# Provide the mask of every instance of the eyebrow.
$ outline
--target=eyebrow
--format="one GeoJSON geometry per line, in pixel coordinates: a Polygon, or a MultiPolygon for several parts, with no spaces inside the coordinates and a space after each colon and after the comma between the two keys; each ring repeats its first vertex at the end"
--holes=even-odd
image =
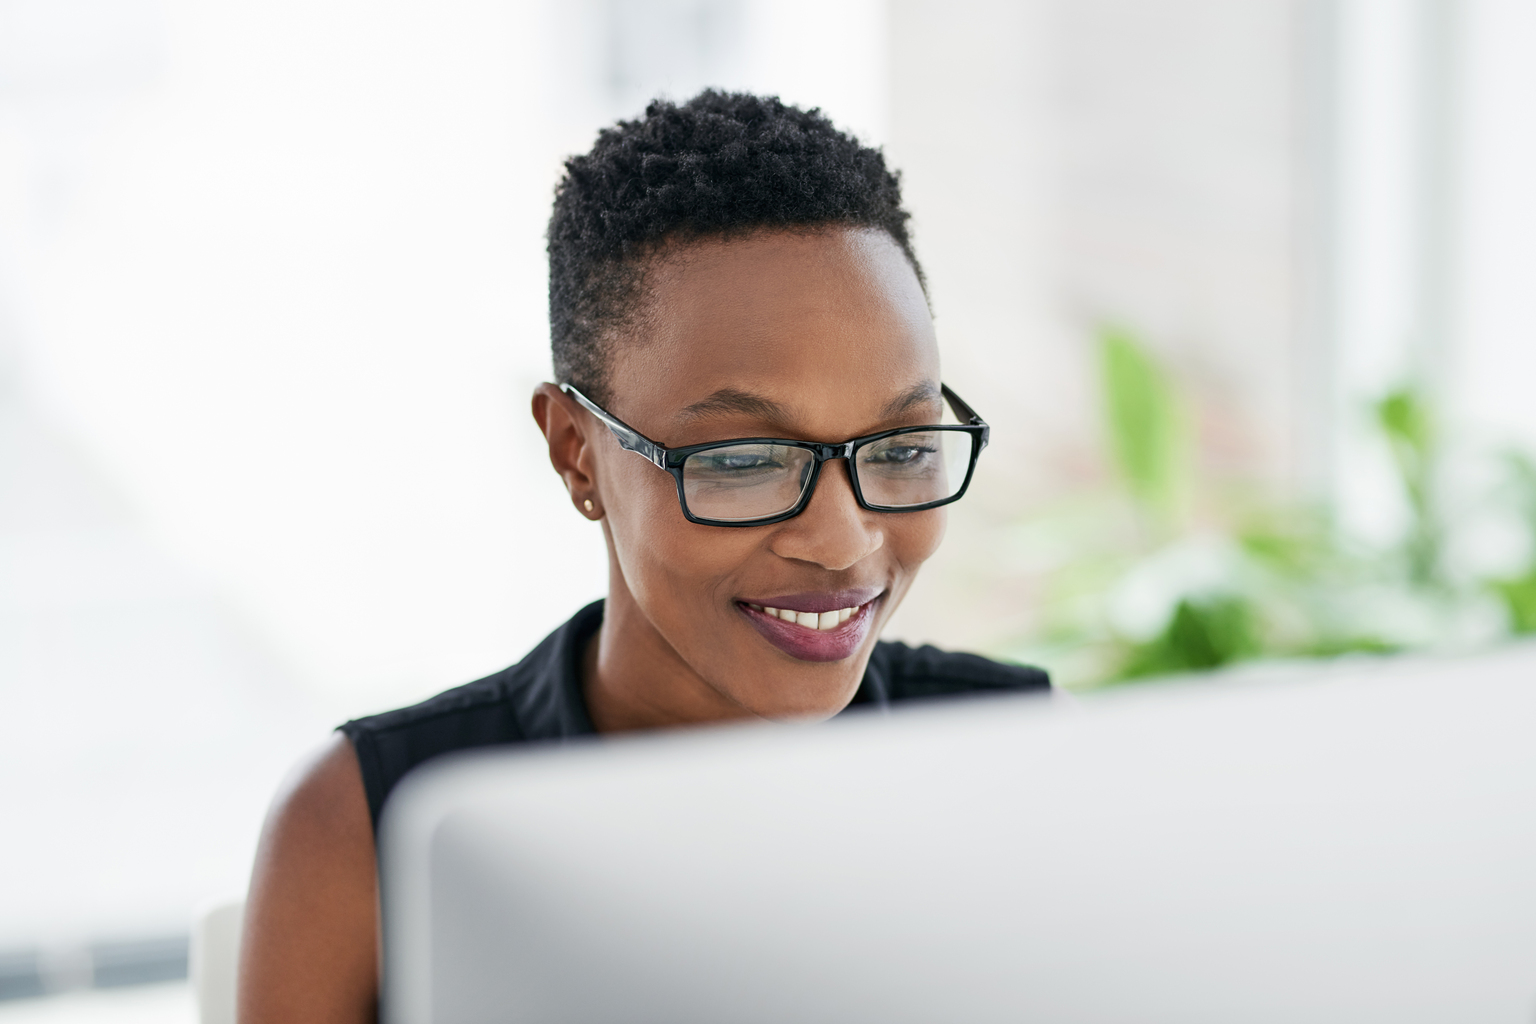
{"type": "Polygon", "coordinates": [[[682,419],[689,421],[711,414],[722,413],[742,413],[758,417],[767,421],[782,422],[787,419],[786,409],[778,403],[764,397],[734,388],[727,387],[716,391],[702,400],[685,407],[680,414],[682,419]]]}
{"type": "MultiPolygon", "coordinates": [[[[682,409],[679,415],[686,422],[713,414],[728,413],[740,413],[753,416],[769,422],[784,424],[789,418],[788,411],[781,404],[762,396],[738,389],[728,387],[717,390],[705,398],[682,409]]],[[[921,381],[887,402],[882,411],[882,416],[888,419],[897,416],[911,408],[938,400],[940,396],[939,386],[930,381],[921,381]]]]}
{"type": "Polygon", "coordinates": [[[939,400],[941,394],[939,386],[931,381],[923,381],[914,385],[902,394],[894,398],[884,406],[883,415],[887,417],[893,417],[915,406],[927,404],[939,400]]]}

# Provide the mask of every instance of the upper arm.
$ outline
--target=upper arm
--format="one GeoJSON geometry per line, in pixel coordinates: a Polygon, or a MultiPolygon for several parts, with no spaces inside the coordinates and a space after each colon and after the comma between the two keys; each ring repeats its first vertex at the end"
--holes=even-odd
{"type": "Polygon", "coordinates": [[[378,894],[373,829],[357,759],[349,739],[338,733],[312,762],[298,770],[277,797],[265,823],[257,853],[244,920],[238,986],[238,1020],[243,1024],[371,1023],[376,1017],[378,982],[378,894]]]}

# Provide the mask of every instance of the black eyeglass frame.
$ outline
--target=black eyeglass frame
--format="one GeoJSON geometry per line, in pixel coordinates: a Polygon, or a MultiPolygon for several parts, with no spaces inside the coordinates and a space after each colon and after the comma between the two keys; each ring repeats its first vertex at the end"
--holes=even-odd
{"type": "Polygon", "coordinates": [[[837,459],[848,460],[849,478],[858,505],[866,510],[887,513],[917,512],[956,502],[968,489],[981,451],[989,444],[990,426],[948,386],[941,383],[941,393],[962,423],[904,426],[835,443],[761,437],[737,438],[672,448],[653,441],[591,401],[570,383],[562,383],[559,388],[607,426],[625,450],[632,451],[674,477],[680,507],[687,521],[697,524],[724,527],[746,527],[770,525],[791,519],[803,512],[815,492],[823,463],[837,459]],[[683,465],[689,457],[702,451],[744,444],[769,444],[792,447],[811,452],[814,459],[809,477],[797,502],[786,511],[765,517],[739,520],[723,520],[695,516],[688,507],[684,485],[683,465]],[[964,480],[954,495],[931,502],[908,506],[882,506],[868,502],[863,494],[853,457],[861,447],[892,436],[921,431],[966,432],[971,438],[971,452],[964,480]]]}

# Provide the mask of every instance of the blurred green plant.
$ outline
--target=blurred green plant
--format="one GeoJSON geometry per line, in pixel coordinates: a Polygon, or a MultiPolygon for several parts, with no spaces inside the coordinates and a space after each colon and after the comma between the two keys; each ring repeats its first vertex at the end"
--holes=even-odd
{"type": "Polygon", "coordinates": [[[1258,655],[1264,649],[1256,629],[1254,605],[1236,594],[1217,594],[1204,597],[1186,597],[1179,600],[1165,630],[1151,640],[1130,646],[1116,676],[1120,681],[1193,671],[1209,670],[1258,655]]]}
{"type": "Polygon", "coordinates": [[[1105,408],[1110,442],[1119,472],[1137,504],[1153,525],[1166,530],[1178,517],[1187,444],[1180,405],[1167,375],[1129,333],[1119,328],[1104,331],[1100,340],[1100,356],[1105,408]]]}
{"type": "Polygon", "coordinates": [[[1376,421],[1388,443],[1410,510],[1410,527],[1402,546],[1411,579],[1416,585],[1427,586],[1441,584],[1441,536],[1435,500],[1435,472],[1436,434],[1428,403],[1417,388],[1399,388],[1386,395],[1374,407],[1376,421]]]}
{"type": "Polygon", "coordinates": [[[1172,378],[1129,330],[1104,330],[1099,339],[1104,420],[1117,489],[1134,528],[1118,528],[1115,515],[1074,506],[1050,532],[1085,550],[1066,558],[1046,582],[1040,628],[1006,653],[1063,667],[1067,684],[1102,685],[1212,669],[1256,659],[1319,658],[1355,653],[1378,654],[1439,644],[1480,617],[1491,595],[1501,602],[1510,633],[1536,633],[1536,463],[1524,456],[1510,458],[1512,485],[1532,542],[1530,565],[1519,575],[1461,585],[1446,571],[1447,532],[1437,486],[1440,442],[1430,404],[1421,390],[1410,385],[1393,390],[1371,406],[1372,421],[1389,449],[1405,501],[1407,524],[1400,541],[1386,549],[1367,549],[1343,536],[1326,508],[1240,497],[1216,487],[1195,488],[1192,422],[1172,378]]]}
{"type": "Polygon", "coordinates": [[[1536,634],[1536,568],[1519,577],[1492,581],[1491,586],[1504,602],[1509,615],[1512,631],[1518,634],[1536,634]]]}
{"type": "MultiPolygon", "coordinates": [[[[1489,580],[1490,589],[1500,598],[1506,610],[1512,632],[1523,635],[1536,633],[1536,550],[1532,550],[1524,573],[1512,577],[1489,580]]],[[[1536,549],[1536,463],[1528,454],[1521,452],[1507,453],[1505,462],[1508,475],[1509,491],[1536,549]]]]}

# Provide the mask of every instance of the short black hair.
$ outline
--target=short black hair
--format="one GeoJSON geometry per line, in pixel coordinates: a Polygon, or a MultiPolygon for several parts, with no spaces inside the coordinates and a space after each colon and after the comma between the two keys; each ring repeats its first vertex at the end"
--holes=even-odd
{"type": "Polygon", "coordinates": [[[598,403],[610,400],[606,364],[616,338],[632,325],[642,299],[645,262],[666,243],[708,237],[732,237],[765,228],[810,229],[828,224],[883,229],[898,244],[922,282],[923,274],[912,248],[898,175],[887,168],[883,154],[836,128],[818,109],[803,110],[772,97],[706,90],[681,105],[660,98],[647,106],[643,117],[603,129],[589,153],[569,159],[556,193],[548,234],[551,341],[556,382],[573,384],[598,403]]]}

